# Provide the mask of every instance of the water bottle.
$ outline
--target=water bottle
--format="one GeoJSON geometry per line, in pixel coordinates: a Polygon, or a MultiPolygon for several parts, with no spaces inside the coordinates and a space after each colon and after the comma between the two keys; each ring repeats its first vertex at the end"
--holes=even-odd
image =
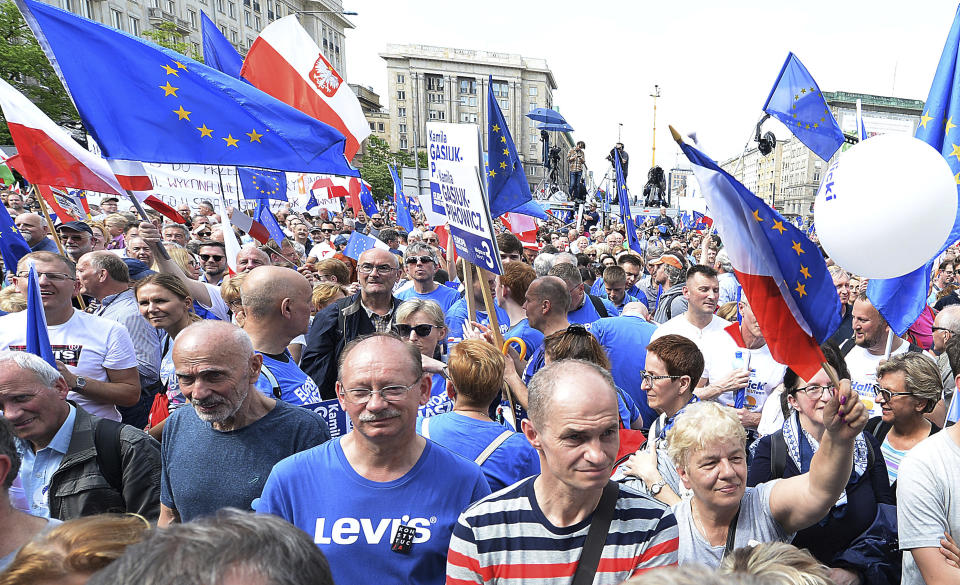
{"type": "MultiPolygon", "coordinates": [[[[741,350],[736,350],[733,362],[733,368],[736,370],[747,368],[747,362],[744,357],[744,352],[741,350]]],[[[743,408],[745,403],[746,388],[742,388],[735,391],[734,407],[738,409],[743,408]]]]}

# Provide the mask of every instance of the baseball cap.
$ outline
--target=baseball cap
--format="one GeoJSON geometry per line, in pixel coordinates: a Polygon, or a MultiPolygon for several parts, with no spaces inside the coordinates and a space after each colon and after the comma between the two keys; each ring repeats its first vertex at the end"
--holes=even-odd
{"type": "Polygon", "coordinates": [[[652,265],[662,264],[666,264],[682,270],[683,266],[682,260],[679,259],[675,254],[671,253],[665,253],[658,258],[649,262],[652,265]]]}
{"type": "Polygon", "coordinates": [[[334,244],[337,245],[347,245],[349,241],[349,240],[346,236],[341,234],[337,236],[334,240],[334,244]]]}
{"type": "Polygon", "coordinates": [[[111,202],[118,203],[119,201],[118,197],[109,196],[102,199],[101,200],[101,204],[103,203],[107,203],[111,202]]]}
{"type": "Polygon", "coordinates": [[[131,258],[123,258],[124,263],[127,265],[131,280],[139,280],[156,273],[156,272],[152,270],[143,262],[139,260],[131,258]]]}
{"type": "Polygon", "coordinates": [[[322,232],[322,230],[321,226],[313,226],[309,229],[309,233],[318,233],[322,232]]]}
{"type": "Polygon", "coordinates": [[[82,221],[72,221],[68,222],[65,222],[58,226],[57,225],[57,230],[68,229],[74,231],[81,232],[86,232],[92,236],[93,234],[92,229],[89,225],[82,221]]]}

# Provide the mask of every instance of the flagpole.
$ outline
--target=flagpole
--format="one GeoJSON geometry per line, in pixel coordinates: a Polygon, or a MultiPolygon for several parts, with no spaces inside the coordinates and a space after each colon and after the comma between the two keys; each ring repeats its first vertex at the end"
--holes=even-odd
{"type": "MultiPolygon", "coordinates": [[[[30,188],[32,189],[34,197],[38,202],[40,206],[49,229],[53,237],[61,256],[68,259],[69,258],[64,249],[58,233],[55,229],[51,218],[46,207],[46,202],[37,190],[35,185],[31,184],[30,188]]],[[[86,311],[86,305],[81,294],[77,293],[76,298],[81,310],[86,311]]]]}
{"type": "MultiPolygon", "coordinates": [[[[148,217],[138,198],[135,196],[131,190],[124,190],[143,221],[147,223],[152,223],[148,217]]],[[[170,256],[161,240],[156,247],[157,251],[164,260],[171,260],[170,256]]]]}

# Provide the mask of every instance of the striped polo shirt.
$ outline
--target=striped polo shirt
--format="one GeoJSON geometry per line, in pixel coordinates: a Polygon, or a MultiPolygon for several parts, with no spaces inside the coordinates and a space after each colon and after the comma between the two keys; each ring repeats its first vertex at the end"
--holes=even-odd
{"type": "MultiPolygon", "coordinates": [[[[567,585],[575,572],[593,515],[572,526],[556,527],[549,522],[538,505],[534,491],[536,475],[478,501],[461,514],[454,529],[447,560],[447,585],[492,584],[513,585],[530,582],[548,585],[567,585]]],[[[658,501],[621,485],[617,502],[594,584],[618,584],[632,576],[653,568],[677,564],[678,530],[675,518],[668,507],[658,501]]]]}

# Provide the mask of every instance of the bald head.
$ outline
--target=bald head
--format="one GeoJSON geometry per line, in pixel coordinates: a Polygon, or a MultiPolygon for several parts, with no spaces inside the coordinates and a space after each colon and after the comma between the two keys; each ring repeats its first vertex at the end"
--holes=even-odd
{"type": "Polygon", "coordinates": [[[546,300],[550,301],[551,313],[566,314],[569,308],[571,300],[566,284],[563,279],[556,276],[544,276],[533,281],[528,289],[528,296],[534,296],[541,300],[546,300]]]}
{"type": "Polygon", "coordinates": [[[242,302],[247,319],[262,319],[275,317],[281,310],[281,306],[285,299],[309,298],[312,290],[310,285],[304,277],[299,273],[286,268],[274,266],[259,266],[250,270],[245,277],[241,285],[242,302]]]}
{"type": "Polygon", "coordinates": [[[621,312],[621,316],[637,316],[645,319],[649,319],[649,311],[647,305],[642,302],[636,301],[625,304],[621,312]]]}
{"type": "Polygon", "coordinates": [[[362,252],[358,260],[358,264],[369,263],[378,265],[383,264],[388,264],[394,268],[398,267],[398,256],[380,248],[373,248],[362,252]]]}
{"type": "Polygon", "coordinates": [[[254,246],[243,248],[237,255],[237,270],[240,272],[247,272],[259,266],[268,266],[272,264],[269,255],[258,248],[254,246]]]}
{"type": "Polygon", "coordinates": [[[387,362],[396,363],[400,360],[407,362],[410,370],[418,379],[423,376],[422,357],[418,349],[412,343],[408,343],[395,334],[391,333],[376,333],[371,335],[358,338],[346,345],[341,354],[338,366],[338,381],[343,382],[344,373],[353,371],[358,367],[380,362],[387,362]]]}
{"type": "Polygon", "coordinates": [[[46,222],[41,216],[35,213],[22,213],[17,215],[14,222],[16,227],[27,242],[32,247],[41,241],[49,232],[46,222]]]}
{"type": "Polygon", "coordinates": [[[618,404],[616,396],[615,384],[610,373],[597,365],[583,360],[567,359],[552,363],[542,368],[533,376],[528,387],[528,414],[531,420],[540,429],[549,424],[551,416],[555,414],[562,418],[562,410],[576,402],[585,400],[618,416],[618,404]],[[589,393],[584,393],[583,388],[591,388],[589,393]]]}
{"type": "Polygon", "coordinates": [[[252,344],[248,336],[237,326],[229,322],[217,320],[201,320],[190,325],[177,336],[174,346],[174,356],[187,354],[199,351],[207,352],[214,351],[226,357],[249,360],[253,354],[252,344]]]}

